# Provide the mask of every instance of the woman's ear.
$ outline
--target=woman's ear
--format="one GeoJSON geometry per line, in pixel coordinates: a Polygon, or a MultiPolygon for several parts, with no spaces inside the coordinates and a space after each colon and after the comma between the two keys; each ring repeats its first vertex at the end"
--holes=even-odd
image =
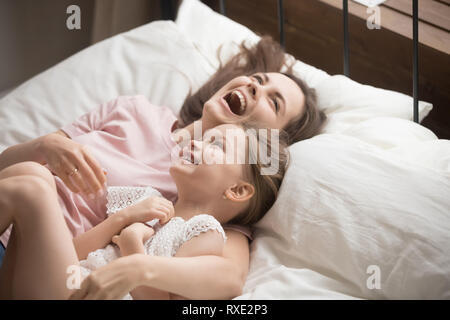
{"type": "Polygon", "coordinates": [[[225,192],[225,197],[230,200],[238,202],[242,202],[247,201],[255,194],[255,189],[253,185],[247,182],[242,181],[237,184],[235,184],[229,187],[225,192]]]}

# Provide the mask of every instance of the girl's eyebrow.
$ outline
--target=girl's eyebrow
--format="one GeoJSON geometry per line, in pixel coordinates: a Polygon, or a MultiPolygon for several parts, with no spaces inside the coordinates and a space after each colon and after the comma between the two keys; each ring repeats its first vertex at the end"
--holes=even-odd
{"type": "MultiPolygon", "coordinates": [[[[281,101],[282,99],[283,104],[281,105],[285,106],[286,102],[282,94],[277,91],[275,92],[275,96],[279,98],[281,101]]],[[[270,80],[266,73],[262,73],[265,81],[266,83],[270,81],[270,80]]],[[[282,108],[283,113],[284,115],[285,109],[285,108],[282,108]]]]}

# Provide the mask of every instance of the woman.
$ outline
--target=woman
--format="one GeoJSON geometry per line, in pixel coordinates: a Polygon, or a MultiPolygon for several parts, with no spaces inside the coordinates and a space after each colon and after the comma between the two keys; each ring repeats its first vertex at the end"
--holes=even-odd
{"type": "MultiPolygon", "coordinates": [[[[171,145],[175,144],[169,137],[178,128],[183,128],[195,137],[195,124],[200,124],[203,132],[222,123],[234,123],[250,120],[268,128],[282,128],[287,134],[289,143],[309,138],[320,132],[326,116],[316,108],[314,91],[293,75],[290,67],[284,74],[278,73],[285,64],[284,52],[277,43],[268,38],[263,38],[256,46],[250,49],[242,46],[242,51],[221,68],[197,93],[187,98],[181,110],[179,120],[166,108],[158,108],[151,105],[142,97],[121,97],[100,107],[54,133],[6,149],[0,156],[0,170],[18,162],[33,161],[44,164],[53,172],[58,194],[57,198],[74,241],[88,241],[101,248],[111,239],[101,239],[92,236],[94,227],[111,228],[119,232],[122,226],[120,222],[107,218],[104,214],[105,198],[101,188],[107,180],[102,168],[106,168],[109,185],[152,185],[166,198],[174,201],[176,197],[176,187],[169,175],[171,145]]],[[[249,246],[245,231],[232,226],[226,229],[227,240],[222,257],[206,256],[177,259],[154,259],[156,283],[166,290],[191,299],[228,299],[240,295],[248,271],[249,257],[249,246]],[[186,273],[186,264],[196,273],[186,273]],[[226,276],[216,278],[217,271],[226,276]]],[[[101,293],[112,289],[103,283],[128,263],[119,260],[116,264],[108,265],[103,274],[97,274],[100,279],[87,279],[101,285],[97,288],[101,293]]],[[[4,265],[0,271],[0,283],[4,270],[15,267],[12,262],[4,265]]],[[[113,287],[121,287],[122,282],[108,282],[113,287]]],[[[5,261],[14,261],[7,250],[5,261]]],[[[5,245],[8,235],[3,235],[2,241],[5,245]]]]}

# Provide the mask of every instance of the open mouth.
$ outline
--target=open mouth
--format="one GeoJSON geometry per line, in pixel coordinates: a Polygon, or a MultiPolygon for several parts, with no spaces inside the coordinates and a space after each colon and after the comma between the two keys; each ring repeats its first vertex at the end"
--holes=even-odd
{"type": "Polygon", "coordinates": [[[240,91],[236,90],[235,90],[224,96],[225,103],[226,102],[227,103],[231,111],[235,114],[240,116],[244,114],[247,106],[245,97],[244,96],[240,91]]]}

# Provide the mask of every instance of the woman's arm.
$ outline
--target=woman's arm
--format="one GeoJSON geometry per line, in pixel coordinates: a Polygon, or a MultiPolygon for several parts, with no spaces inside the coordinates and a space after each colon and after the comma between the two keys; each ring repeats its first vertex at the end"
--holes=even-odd
{"type": "Polygon", "coordinates": [[[248,272],[249,258],[249,249],[247,237],[236,231],[227,230],[228,239],[223,251],[223,257],[208,255],[192,257],[170,257],[148,256],[141,254],[135,254],[117,259],[90,274],[83,282],[80,289],[72,295],[71,299],[117,299],[122,297],[127,293],[140,286],[146,286],[169,292],[178,296],[194,299],[231,299],[242,294],[242,290],[248,272]]]}
{"type": "Polygon", "coordinates": [[[46,163],[44,157],[40,151],[40,148],[44,140],[48,138],[48,136],[57,134],[63,136],[68,137],[62,130],[58,130],[58,131],[36,138],[32,140],[9,147],[3,151],[0,155],[0,171],[5,168],[16,163],[27,161],[32,161],[37,162],[43,165],[46,163]]]}
{"type": "Polygon", "coordinates": [[[0,170],[1,170],[13,164],[25,161],[32,161],[37,162],[43,165],[47,165],[49,169],[63,181],[71,191],[76,193],[83,192],[87,195],[92,193],[95,194],[102,189],[106,179],[105,175],[99,163],[90,153],[86,146],[79,144],[68,137],[62,130],[61,130],[39,137],[30,141],[12,146],[3,151],[0,155],[0,170]],[[70,174],[76,167],[78,170],[77,174],[71,176],[70,174]]]}
{"type": "Polygon", "coordinates": [[[242,289],[245,283],[249,265],[249,244],[247,238],[242,234],[233,230],[225,230],[228,238],[223,250],[223,256],[209,255],[190,257],[169,257],[143,256],[139,264],[139,269],[143,275],[142,285],[149,286],[172,293],[172,298],[179,296],[191,299],[231,299],[242,294],[242,289]]]}

